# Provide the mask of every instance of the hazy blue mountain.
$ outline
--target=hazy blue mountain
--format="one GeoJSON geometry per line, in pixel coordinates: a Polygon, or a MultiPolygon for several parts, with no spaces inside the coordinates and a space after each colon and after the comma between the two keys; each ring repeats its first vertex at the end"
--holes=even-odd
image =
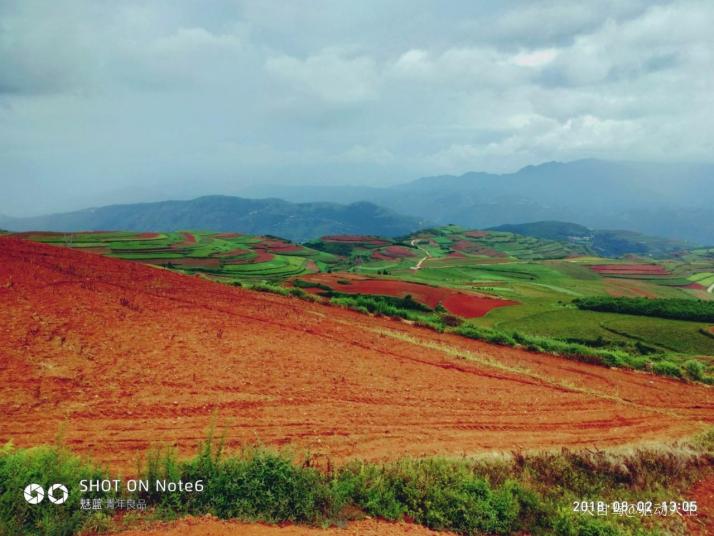
{"type": "Polygon", "coordinates": [[[493,227],[488,230],[509,232],[522,235],[531,236],[539,238],[562,241],[585,240],[591,239],[593,235],[593,231],[585,226],[568,222],[554,221],[540,221],[518,224],[506,224],[493,227]]]}
{"type": "Polygon", "coordinates": [[[418,218],[402,216],[368,202],[358,202],[347,205],[331,203],[291,203],[277,199],[249,199],[225,196],[207,196],[188,201],[170,201],[151,203],[116,205],[87,209],[79,211],[31,218],[6,218],[1,225],[13,231],[41,230],[54,231],[110,230],[147,231],[168,231],[186,229],[275,235],[297,241],[301,241],[327,234],[369,234],[387,236],[404,235],[421,227],[425,223],[418,218]]]}
{"type": "MultiPolygon", "coordinates": [[[[572,221],[590,228],[622,228],[650,234],[714,245],[714,164],[673,164],[617,162],[588,159],[566,163],[552,162],[523,168],[514,173],[500,174],[472,172],[459,176],[444,175],[423,178],[404,184],[388,188],[333,187],[281,187],[275,191],[288,200],[306,200],[339,202],[370,201],[403,214],[421,217],[439,224],[455,223],[469,228],[484,228],[509,223],[523,223],[542,220],[572,221]]],[[[263,187],[263,193],[270,191],[270,187],[263,187]]]]}
{"type": "Polygon", "coordinates": [[[504,231],[534,237],[562,241],[585,246],[598,255],[609,257],[618,257],[625,254],[635,254],[660,258],[672,257],[696,245],[688,242],[659,237],[655,237],[632,231],[622,230],[593,230],[584,226],[567,222],[553,221],[542,221],[520,224],[507,224],[494,227],[489,230],[504,231]]]}

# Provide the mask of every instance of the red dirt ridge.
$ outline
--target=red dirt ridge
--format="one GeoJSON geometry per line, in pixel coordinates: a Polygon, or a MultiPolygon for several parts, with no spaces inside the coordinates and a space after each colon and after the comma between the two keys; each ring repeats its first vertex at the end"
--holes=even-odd
{"type": "Polygon", "coordinates": [[[379,251],[376,251],[372,254],[372,258],[379,260],[396,260],[406,258],[414,257],[415,255],[413,250],[404,246],[390,246],[379,251]]]}
{"type": "Polygon", "coordinates": [[[358,235],[328,235],[321,238],[322,241],[327,242],[350,243],[357,243],[380,246],[388,245],[390,242],[372,236],[358,235]]]}
{"type": "Polygon", "coordinates": [[[591,265],[590,268],[595,271],[603,275],[652,275],[663,276],[670,275],[670,272],[660,265],[648,264],[611,264],[609,265],[591,265]]]}

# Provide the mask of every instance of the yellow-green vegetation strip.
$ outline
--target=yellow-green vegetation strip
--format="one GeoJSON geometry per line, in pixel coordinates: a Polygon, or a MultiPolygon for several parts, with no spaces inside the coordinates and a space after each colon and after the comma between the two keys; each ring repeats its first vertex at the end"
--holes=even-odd
{"type": "Polygon", "coordinates": [[[449,459],[445,458],[403,459],[382,464],[354,461],[338,467],[317,468],[309,456],[251,446],[229,455],[211,433],[192,459],[180,459],[172,449],[150,451],[139,467],[139,478],[149,482],[148,490],[129,493],[124,486],[117,492],[80,492],[80,479],[111,479],[111,474],[73,455],[61,446],[18,449],[8,445],[0,449],[0,534],[65,535],[118,529],[123,521],[102,511],[80,509],[80,500],[142,500],[148,507],[147,518],[174,519],[181,516],[210,514],[220,518],[320,526],[345,523],[368,515],[393,520],[407,519],[436,530],[450,530],[463,535],[486,534],[506,535],[527,533],[537,536],[635,536],[683,533],[686,527],[681,516],[664,517],[616,516],[600,517],[574,511],[575,502],[651,501],[656,503],[697,499],[687,494],[696,480],[711,474],[714,457],[714,431],[684,442],[629,450],[568,450],[534,453],[515,452],[508,456],[449,459]],[[69,488],[69,499],[63,504],[28,504],[20,492],[28,482],[63,483],[69,488]],[[160,492],[154,484],[156,480],[200,484],[202,489],[194,493],[160,492]]]}

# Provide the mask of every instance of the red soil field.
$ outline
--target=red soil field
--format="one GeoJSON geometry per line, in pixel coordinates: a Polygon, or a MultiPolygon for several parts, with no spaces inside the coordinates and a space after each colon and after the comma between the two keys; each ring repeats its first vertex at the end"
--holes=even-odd
{"type": "Polygon", "coordinates": [[[604,280],[604,289],[610,296],[617,297],[639,297],[656,298],[656,294],[649,288],[645,282],[636,280],[619,279],[606,277],[604,280]]]}
{"type": "Polygon", "coordinates": [[[184,232],[180,234],[184,237],[184,239],[186,244],[192,244],[196,243],[196,240],[195,235],[191,234],[193,233],[184,232]]]}
{"type": "Polygon", "coordinates": [[[96,256],[75,250],[0,237],[0,415],[0,444],[12,440],[18,448],[54,442],[59,431],[68,447],[129,476],[150,446],[174,444],[184,456],[192,454],[214,420],[229,450],[253,443],[309,450],[317,463],[340,463],[353,457],[377,461],[409,456],[454,455],[503,450],[611,445],[679,437],[699,431],[705,423],[714,423],[714,399],[711,388],[632,371],[616,370],[438,333],[399,322],[292,298],[255,292],[126,261],[96,256]]]}
{"type": "Polygon", "coordinates": [[[379,260],[391,260],[414,257],[415,253],[409,248],[402,246],[390,246],[379,251],[375,251],[372,255],[372,258],[379,260]]]}
{"type": "Polygon", "coordinates": [[[159,238],[161,235],[159,233],[151,232],[144,232],[146,233],[141,233],[137,235],[137,238],[146,239],[152,239],[159,238]]]}
{"type": "Polygon", "coordinates": [[[452,289],[396,280],[364,278],[356,277],[349,274],[317,274],[303,279],[321,283],[330,287],[337,291],[349,294],[364,294],[403,297],[409,294],[417,301],[433,309],[440,303],[451,313],[467,318],[481,317],[494,308],[509,305],[514,305],[518,302],[457,291],[452,289]],[[339,281],[349,280],[351,284],[345,285],[339,281]]]}
{"type": "Polygon", "coordinates": [[[461,240],[454,243],[452,247],[455,251],[491,257],[507,257],[504,253],[489,247],[477,243],[464,240],[461,240]]]}
{"type": "Polygon", "coordinates": [[[226,534],[239,534],[243,536],[448,536],[454,533],[441,531],[437,532],[421,526],[401,522],[395,523],[381,520],[367,519],[350,523],[346,527],[320,528],[291,525],[270,525],[258,523],[249,524],[236,521],[224,521],[211,516],[189,517],[177,521],[154,524],[142,529],[132,530],[120,533],[124,536],[189,536],[214,536],[226,534]]]}
{"type": "Polygon", "coordinates": [[[216,238],[227,239],[236,238],[242,236],[242,234],[240,233],[230,232],[232,233],[219,233],[215,235],[216,238]]]}
{"type": "Polygon", "coordinates": [[[409,248],[402,246],[398,246],[394,245],[396,246],[391,246],[387,247],[384,251],[386,255],[399,258],[408,257],[412,257],[416,255],[413,250],[409,248]]]}
{"type": "Polygon", "coordinates": [[[287,252],[293,252],[302,251],[304,248],[301,246],[291,243],[274,240],[267,240],[262,240],[262,241],[255,245],[256,248],[260,248],[267,249],[274,252],[278,253],[287,252]]]}
{"type": "Polygon", "coordinates": [[[371,245],[387,245],[390,243],[372,236],[356,235],[327,235],[329,236],[324,236],[320,239],[326,242],[357,243],[361,243],[371,245]]]}
{"type": "Polygon", "coordinates": [[[485,231],[468,231],[464,233],[462,233],[466,236],[474,238],[481,238],[485,237],[489,235],[489,233],[485,231]]]}
{"type": "Polygon", "coordinates": [[[184,246],[188,246],[192,245],[196,243],[196,236],[191,233],[186,232],[182,232],[181,234],[185,240],[172,244],[171,247],[173,249],[178,249],[184,246]]]}
{"type": "Polygon", "coordinates": [[[231,259],[225,262],[227,264],[253,264],[271,261],[275,256],[263,249],[256,249],[252,252],[256,254],[253,258],[249,256],[245,258],[231,259]]]}
{"type": "Polygon", "coordinates": [[[306,270],[307,270],[312,273],[318,273],[320,270],[317,264],[313,260],[309,259],[308,259],[305,266],[306,270]]]}
{"type": "Polygon", "coordinates": [[[256,255],[255,258],[251,259],[250,263],[258,263],[267,262],[271,261],[274,257],[274,255],[264,250],[260,249],[255,250],[256,255]]]}
{"type": "Polygon", "coordinates": [[[616,275],[660,275],[665,276],[671,274],[663,267],[658,265],[646,264],[612,264],[610,265],[591,265],[590,268],[599,273],[605,275],[609,274],[616,275]]]}
{"type": "Polygon", "coordinates": [[[680,288],[683,288],[695,290],[705,290],[708,288],[696,282],[686,285],[684,285],[680,288]]]}
{"type": "Polygon", "coordinates": [[[241,248],[237,248],[223,253],[217,254],[221,257],[232,257],[244,255],[252,253],[252,250],[248,249],[241,248]]]}

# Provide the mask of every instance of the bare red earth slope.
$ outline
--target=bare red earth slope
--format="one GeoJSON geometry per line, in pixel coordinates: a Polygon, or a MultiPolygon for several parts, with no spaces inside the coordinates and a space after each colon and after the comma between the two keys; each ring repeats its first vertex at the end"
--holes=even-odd
{"type": "Polygon", "coordinates": [[[247,291],[138,264],[10,238],[0,238],[0,442],[13,440],[18,447],[52,442],[60,429],[69,447],[123,470],[133,469],[137,456],[153,443],[176,443],[187,454],[201,440],[213,414],[225,429],[229,446],[258,442],[273,445],[291,444],[339,460],[349,458],[385,459],[408,455],[455,454],[501,449],[614,444],[687,434],[697,430],[703,422],[714,422],[712,389],[643,374],[602,368],[523,351],[499,347],[300,300],[247,291]]]}

